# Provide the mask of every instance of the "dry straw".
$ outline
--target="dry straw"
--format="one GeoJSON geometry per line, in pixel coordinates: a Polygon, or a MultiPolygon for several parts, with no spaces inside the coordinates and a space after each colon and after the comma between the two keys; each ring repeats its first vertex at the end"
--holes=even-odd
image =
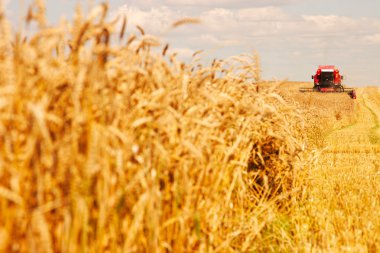
{"type": "MultiPolygon", "coordinates": [[[[32,7],[29,16],[30,22],[39,21],[40,27],[31,39],[23,41],[9,33],[6,19],[1,14],[0,65],[0,219],[1,251],[9,252],[229,252],[267,249],[271,241],[282,240],[286,233],[265,236],[269,229],[276,227],[275,213],[289,205],[297,166],[297,154],[302,150],[298,136],[298,113],[269,88],[264,87],[258,92],[254,56],[231,62],[215,61],[212,66],[195,68],[170,57],[171,63],[160,55],[151,54],[148,48],[160,45],[156,38],[145,35],[143,29],[139,29],[143,36],[129,35],[127,41],[118,46],[111,42],[115,25],[106,21],[107,5],[102,5],[85,18],[78,7],[72,26],[47,27],[43,7],[39,4],[32,7]],[[132,41],[138,42],[134,48],[132,41]]],[[[124,19],[119,39],[123,38],[126,21],[124,19]]],[[[164,46],[163,55],[167,54],[168,46],[164,46]]],[[[177,26],[186,22],[182,20],[173,25],[177,26]]]]}

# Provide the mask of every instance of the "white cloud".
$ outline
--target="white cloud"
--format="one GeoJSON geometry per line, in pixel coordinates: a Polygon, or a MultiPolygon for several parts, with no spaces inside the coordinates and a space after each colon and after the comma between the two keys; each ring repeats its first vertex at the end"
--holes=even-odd
{"type": "Polygon", "coordinates": [[[254,21],[258,22],[269,21],[281,21],[288,20],[289,18],[287,14],[279,8],[273,7],[264,7],[262,8],[252,8],[242,9],[237,11],[236,14],[237,19],[242,22],[249,22],[254,21]]]}
{"type": "Polygon", "coordinates": [[[128,25],[136,26],[137,25],[141,26],[147,33],[159,35],[165,32],[169,29],[173,22],[180,19],[184,17],[184,15],[178,11],[176,11],[166,6],[157,7],[147,10],[143,10],[137,7],[125,5],[120,7],[115,15],[125,15],[128,21],[128,25]]]}
{"type": "MultiPolygon", "coordinates": [[[[205,43],[223,44],[223,40],[225,40],[225,45],[238,45],[238,41],[263,37],[268,36],[292,36],[300,42],[306,40],[310,41],[313,38],[320,38],[324,39],[332,34],[335,36],[342,36],[342,39],[356,36],[365,37],[366,43],[377,43],[379,36],[375,34],[380,24],[379,20],[365,20],[333,15],[316,15],[292,16],[281,9],[277,7],[251,8],[240,9],[214,8],[201,12],[193,17],[198,18],[203,22],[199,25],[195,26],[184,26],[187,28],[178,28],[173,32],[169,29],[172,23],[190,15],[167,6],[154,7],[148,10],[143,10],[137,7],[125,5],[118,10],[118,14],[126,14],[129,26],[141,25],[148,33],[156,35],[167,35],[168,33],[174,33],[195,38],[201,38],[200,42],[205,43]]],[[[185,4],[187,0],[184,0],[180,2],[185,4]]],[[[316,46],[319,41],[315,41],[316,46]]],[[[230,2],[226,0],[223,2],[230,2]]]]}
{"type": "Polygon", "coordinates": [[[202,0],[165,0],[164,3],[169,5],[178,6],[195,6],[200,7],[200,6],[213,8],[230,7],[235,6],[239,6],[240,8],[245,7],[257,7],[266,6],[281,5],[292,4],[299,1],[300,0],[254,0],[256,1],[248,0],[206,0],[208,1],[202,0]]]}
{"type": "Polygon", "coordinates": [[[150,8],[156,8],[162,6],[170,6],[174,8],[180,7],[181,8],[188,8],[197,11],[207,8],[230,8],[234,9],[241,8],[253,8],[257,7],[278,6],[291,5],[305,0],[206,0],[208,1],[202,0],[129,0],[128,3],[129,5],[139,7],[142,9],[146,10],[150,8]]]}
{"type": "Polygon", "coordinates": [[[280,34],[286,30],[289,30],[289,26],[291,22],[290,17],[280,9],[275,7],[267,7],[265,8],[255,8],[232,10],[222,8],[212,9],[201,13],[200,18],[203,22],[204,30],[224,35],[225,38],[233,38],[236,40],[246,39],[246,37],[263,36],[276,34],[280,34]]]}
{"type": "MultiPolygon", "coordinates": [[[[179,58],[189,58],[195,50],[206,49],[205,55],[211,58],[225,58],[231,55],[246,52],[256,48],[262,56],[264,70],[265,72],[265,63],[284,67],[284,73],[289,73],[287,66],[302,64],[315,65],[327,63],[341,65],[346,64],[348,70],[350,65],[354,65],[353,58],[367,59],[377,61],[371,50],[380,45],[380,20],[372,18],[358,18],[334,15],[294,15],[277,6],[271,6],[252,8],[232,8],[222,7],[214,8],[210,6],[216,6],[216,1],[211,0],[207,2],[209,7],[199,8],[199,12],[194,12],[194,9],[181,8],[165,5],[144,9],[126,5],[119,9],[118,13],[125,13],[128,18],[129,30],[132,25],[139,24],[150,34],[161,36],[171,44],[171,52],[178,52],[179,58]],[[199,25],[187,25],[172,29],[170,27],[172,23],[185,17],[198,18],[203,22],[199,25]]],[[[194,3],[198,1],[183,0],[176,2],[176,6],[194,3]]],[[[220,5],[226,5],[232,1],[223,0],[220,5]]],[[[170,0],[166,0],[166,4],[175,4],[170,0]]],[[[247,3],[249,1],[239,1],[247,3]]]]}
{"type": "MultiPolygon", "coordinates": [[[[329,43],[333,44],[335,40],[340,45],[349,43],[348,38],[352,39],[356,36],[363,40],[368,44],[374,44],[378,43],[378,35],[372,35],[379,25],[379,20],[362,20],[342,16],[330,15],[315,15],[317,16],[305,15],[300,17],[292,16],[281,9],[277,7],[249,8],[235,10],[223,8],[213,8],[199,13],[195,17],[200,19],[202,23],[196,26],[186,26],[183,28],[178,28],[172,31],[170,27],[172,23],[189,15],[167,6],[155,7],[148,10],[143,10],[139,8],[125,5],[119,9],[118,14],[123,14],[127,15],[129,27],[137,25],[142,26],[147,33],[161,36],[166,35],[172,38],[178,36],[182,38],[188,37],[194,44],[194,48],[213,46],[236,46],[244,44],[254,43],[263,38],[271,37],[279,39],[288,37],[292,37],[295,43],[305,44],[307,42],[309,46],[320,47],[322,41],[327,41],[327,36],[335,36],[329,39],[329,43]]],[[[181,1],[184,4],[187,0],[181,1]]]]}
{"type": "Polygon", "coordinates": [[[380,45],[380,33],[375,34],[366,36],[363,38],[366,43],[373,45],[380,45]]]}
{"type": "Polygon", "coordinates": [[[355,29],[358,28],[358,22],[352,18],[347,18],[349,17],[330,15],[325,16],[321,15],[317,15],[319,16],[303,16],[304,21],[305,20],[308,25],[313,26],[313,28],[320,32],[342,32],[347,33],[347,32],[355,29]]]}
{"type": "Polygon", "coordinates": [[[198,37],[194,38],[194,40],[199,42],[203,44],[209,44],[217,46],[225,47],[226,46],[238,46],[242,44],[242,41],[237,39],[223,39],[222,37],[218,38],[215,36],[211,34],[203,34],[198,37]]]}
{"type": "Polygon", "coordinates": [[[205,30],[206,30],[223,33],[228,33],[238,25],[234,12],[230,10],[222,8],[216,8],[200,13],[202,14],[198,17],[202,20],[202,25],[205,30]]]}

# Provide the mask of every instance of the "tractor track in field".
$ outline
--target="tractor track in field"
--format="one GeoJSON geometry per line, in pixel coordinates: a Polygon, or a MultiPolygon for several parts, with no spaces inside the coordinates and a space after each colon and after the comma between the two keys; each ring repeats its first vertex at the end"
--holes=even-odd
{"type": "Polygon", "coordinates": [[[380,144],[380,137],[378,132],[379,126],[379,115],[376,113],[379,112],[379,108],[376,108],[376,106],[367,98],[363,96],[363,104],[369,111],[373,118],[373,126],[370,130],[369,136],[371,144],[380,144]],[[373,110],[374,106],[377,110],[373,110]],[[370,104],[371,106],[367,105],[370,104]]]}
{"type": "Polygon", "coordinates": [[[357,102],[356,116],[357,120],[356,123],[350,125],[336,130],[330,133],[326,139],[328,146],[324,153],[332,153],[363,154],[380,153],[380,133],[379,118],[380,106],[372,102],[371,93],[365,88],[359,90],[359,94],[357,102]]]}
{"type": "Polygon", "coordinates": [[[380,218],[377,213],[380,208],[380,140],[379,124],[380,114],[380,92],[371,90],[370,88],[359,88],[357,95],[358,99],[354,102],[356,122],[346,127],[334,131],[326,138],[327,148],[322,152],[316,165],[311,171],[310,186],[308,190],[309,194],[310,215],[316,224],[317,229],[313,231],[313,237],[317,246],[326,249],[330,252],[378,252],[380,247],[374,251],[369,249],[374,247],[380,240],[380,218]]]}

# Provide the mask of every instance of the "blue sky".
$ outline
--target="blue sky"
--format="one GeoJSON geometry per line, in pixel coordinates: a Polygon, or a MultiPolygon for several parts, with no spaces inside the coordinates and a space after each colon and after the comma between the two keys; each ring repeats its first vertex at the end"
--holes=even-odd
{"type": "MultiPolygon", "coordinates": [[[[206,60],[217,58],[221,59],[255,50],[261,55],[263,78],[268,79],[286,79],[300,81],[311,81],[310,77],[319,64],[328,64],[337,65],[345,77],[345,83],[350,86],[380,85],[380,0],[374,0],[349,1],[335,0],[218,0],[110,0],[110,16],[126,15],[128,19],[130,32],[135,32],[134,25],[139,24],[150,34],[159,36],[163,43],[169,42],[172,53],[176,51],[184,60],[194,52],[201,49],[205,50],[201,56],[206,60]],[[185,17],[195,17],[201,20],[202,24],[181,27],[174,30],[169,28],[173,22],[185,17]]],[[[102,1],[46,0],[49,24],[56,24],[61,16],[72,17],[75,6],[79,2],[85,9],[102,1]]],[[[7,14],[16,28],[20,16],[24,15],[25,11],[20,2],[27,6],[31,1],[7,0],[7,14]]]]}

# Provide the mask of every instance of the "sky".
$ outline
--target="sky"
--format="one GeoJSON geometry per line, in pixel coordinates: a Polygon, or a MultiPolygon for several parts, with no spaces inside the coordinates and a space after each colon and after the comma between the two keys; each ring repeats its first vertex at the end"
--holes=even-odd
{"type": "MultiPolygon", "coordinates": [[[[345,78],[344,85],[353,86],[380,85],[380,0],[227,0],[109,0],[110,8],[110,18],[125,14],[128,20],[128,28],[131,33],[136,32],[136,25],[143,27],[146,33],[160,37],[163,44],[169,43],[171,52],[178,52],[180,58],[186,60],[197,50],[204,50],[200,56],[207,62],[215,58],[224,59],[236,55],[257,51],[261,57],[262,78],[268,80],[312,81],[311,76],[319,65],[336,65],[345,78]],[[188,17],[200,19],[200,24],[182,26],[174,29],[170,26],[176,21],[188,17]]],[[[71,18],[78,3],[88,9],[100,2],[96,0],[46,0],[49,24],[56,24],[62,16],[71,18]]],[[[26,15],[26,6],[32,1],[24,0],[5,0],[7,14],[15,28],[18,27],[20,18],[26,15]]]]}

